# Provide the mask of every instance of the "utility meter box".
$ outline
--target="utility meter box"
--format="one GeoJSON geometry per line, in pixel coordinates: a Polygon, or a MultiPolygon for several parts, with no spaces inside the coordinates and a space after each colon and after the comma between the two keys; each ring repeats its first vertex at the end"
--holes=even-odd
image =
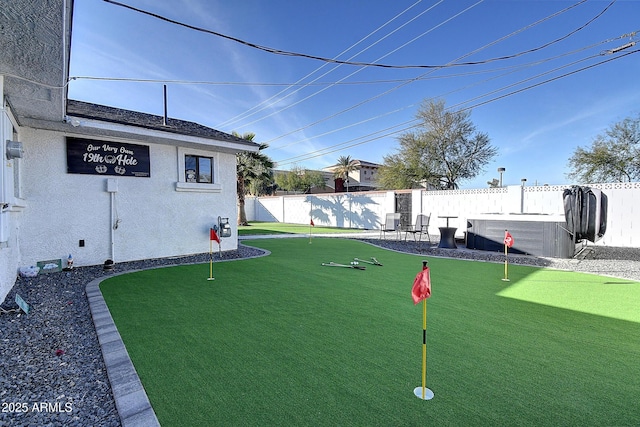
{"type": "Polygon", "coordinates": [[[220,237],[231,237],[231,233],[232,233],[231,227],[229,223],[229,218],[224,218],[218,217],[218,228],[220,235],[220,237]]]}

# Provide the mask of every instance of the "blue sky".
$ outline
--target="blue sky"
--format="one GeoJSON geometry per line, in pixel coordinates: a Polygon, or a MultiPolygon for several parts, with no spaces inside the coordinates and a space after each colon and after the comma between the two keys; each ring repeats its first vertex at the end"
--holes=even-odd
{"type": "Polygon", "coordinates": [[[420,104],[427,99],[443,99],[451,109],[471,108],[470,118],[479,132],[486,133],[500,154],[477,178],[462,182],[461,188],[485,188],[489,179],[498,178],[497,167],[505,167],[504,185],[516,185],[525,177],[528,185],[572,184],[566,177],[568,160],[578,145],[585,147],[614,123],[640,113],[640,54],[621,55],[640,49],[640,43],[613,54],[607,52],[640,38],[628,34],[640,29],[640,1],[626,0],[553,1],[549,0],[420,0],[325,0],[321,2],[278,0],[217,1],[213,0],[118,0],[125,4],[176,21],[274,49],[346,61],[399,66],[414,65],[440,66],[435,68],[388,68],[330,63],[296,56],[275,55],[228,39],[187,28],[101,0],[75,0],[70,77],[69,98],[154,114],[163,115],[163,83],[168,87],[168,116],[195,122],[227,132],[256,133],[255,141],[269,143],[268,155],[287,171],[293,166],[317,169],[334,164],[340,155],[383,164],[383,156],[396,152],[398,135],[410,129],[420,104]],[[451,66],[463,62],[475,64],[451,66]]]}

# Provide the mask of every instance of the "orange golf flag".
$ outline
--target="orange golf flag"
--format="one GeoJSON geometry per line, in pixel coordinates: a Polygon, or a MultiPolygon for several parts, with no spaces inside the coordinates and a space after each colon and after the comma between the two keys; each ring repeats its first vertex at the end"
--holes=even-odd
{"type": "Polygon", "coordinates": [[[415,277],[412,289],[412,296],[414,303],[414,305],[431,296],[431,291],[430,272],[429,268],[425,265],[421,271],[415,277]]]}
{"type": "Polygon", "coordinates": [[[511,248],[513,246],[514,242],[514,240],[512,236],[508,231],[509,230],[505,230],[505,234],[504,243],[507,247],[511,248]]]}
{"type": "Polygon", "coordinates": [[[210,228],[210,239],[211,241],[215,241],[220,244],[220,240],[215,230],[216,229],[210,228]]]}

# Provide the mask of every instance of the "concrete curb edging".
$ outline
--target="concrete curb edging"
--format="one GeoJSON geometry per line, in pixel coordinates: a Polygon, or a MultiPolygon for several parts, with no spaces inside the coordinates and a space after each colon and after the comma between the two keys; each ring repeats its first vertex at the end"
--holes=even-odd
{"type": "Polygon", "coordinates": [[[127,351],[99,288],[100,282],[113,276],[95,279],[87,285],[86,290],[92,316],[101,349],[117,410],[123,427],[160,427],[158,420],[127,351]]]}
{"type": "MultiPolygon", "coordinates": [[[[117,411],[123,427],[160,427],[159,422],[115,324],[98,285],[105,280],[122,274],[135,273],[141,269],[125,271],[92,280],[86,286],[86,293],[94,325],[105,364],[117,411]]],[[[263,254],[239,259],[220,260],[217,262],[224,262],[250,259],[269,255],[270,251],[259,248],[263,254]]],[[[172,267],[177,265],[168,265],[149,267],[152,269],[172,267]]]]}

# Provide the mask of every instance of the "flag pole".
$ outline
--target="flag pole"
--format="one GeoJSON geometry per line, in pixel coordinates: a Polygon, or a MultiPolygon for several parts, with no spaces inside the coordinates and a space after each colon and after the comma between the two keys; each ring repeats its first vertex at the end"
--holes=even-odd
{"type": "MultiPolygon", "coordinates": [[[[416,387],[414,390],[414,395],[419,398],[423,400],[431,400],[434,396],[434,392],[426,387],[427,361],[427,349],[426,345],[427,341],[427,301],[428,295],[422,299],[423,305],[423,334],[422,357],[422,383],[421,387],[416,387]]],[[[423,261],[423,270],[427,268],[427,261],[423,261]]],[[[430,289],[429,294],[430,296],[430,289]]]]}
{"type": "Polygon", "coordinates": [[[309,244],[312,244],[312,226],[314,225],[313,220],[313,203],[312,199],[309,200],[310,204],[310,209],[309,216],[310,214],[309,231],[309,244]]]}
{"type": "Polygon", "coordinates": [[[209,253],[210,257],[210,275],[208,279],[206,280],[215,280],[213,276],[213,260],[212,245],[212,241],[210,238],[210,249],[209,253]]]}
{"type": "Polygon", "coordinates": [[[215,280],[213,276],[213,237],[215,232],[213,228],[210,228],[210,232],[209,236],[210,246],[209,254],[210,262],[210,274],[208,279],[206,280],[212,281],[210,280],[215,280]]]}
{"type": "Polygon", "coordinates": [[[508,246],[506,236],[508,230],[505,230],[504,252],[505,253],[504,272],[504,277],[501,281],[510,281],[508,278],[508,246]]]}
{"type": "Polygon", "coordinates": [[[425,400],[426,388],[426,372],[427,367],[426,336],[426,329],[427,323],[426,325],[427,315],[427,302],[425,298],[423,301],[423,347],[422,351],[423,355],[422,368],[422,399],[425,400]]]}
{"type": "Polygon", "coordinates": [[[310,213],[309,230],[309,244],[313,243],[312,242],[312,227],[316,226],[315,225],[313,221],[313,218],[311,212],[310,213]]]}
{"type": "Polygon", "coordinates": [[[508,247],[505,243],[504,248],[505,255],[504,272],[504,277],[503,281],[508,281],[508,247]]]}

